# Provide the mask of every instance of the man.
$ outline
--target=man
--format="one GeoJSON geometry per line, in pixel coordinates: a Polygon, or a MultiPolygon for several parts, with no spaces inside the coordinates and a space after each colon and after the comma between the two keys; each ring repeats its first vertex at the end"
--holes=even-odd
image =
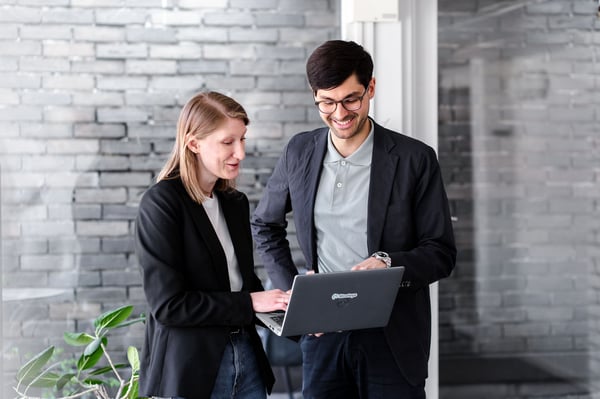
{"type": "Polygon", "coordinates": [[[297,134],[287,144],[270,178],[252,219],[252,228],[258,252],[275,286],[287,290],[297,272],[286,236],[287,214],[293,210],[298,241],[308,267],[319,273],[405,266],[404,280],[397,296],[389,323],[385,328],[369,329],[303,336],[300,341],[303,353],[303,394],[305,399],[360,398],[423,398],[431,336],[429,285],[451,273],[455,264],[456,252],[447,198],[435,152],[424,143],[384,128],[368,117],[370,101],[376,92],[372,58],[361,46],[353,42],[335,40],[324,43],[314,51],[307,61],[307,75],[320,116],[327,127],[297,134]]]}

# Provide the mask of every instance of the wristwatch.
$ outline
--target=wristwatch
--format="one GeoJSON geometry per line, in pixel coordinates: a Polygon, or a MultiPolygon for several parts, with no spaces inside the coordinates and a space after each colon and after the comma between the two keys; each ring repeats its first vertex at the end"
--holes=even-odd
{"type": "Polygon", "coordinates": [[[373,257],[384,262],[386,266],[386,268],[390,268],[391,266],[391,259],[388,253],[381,251],[377,251],[370,256],[373,257]]]}

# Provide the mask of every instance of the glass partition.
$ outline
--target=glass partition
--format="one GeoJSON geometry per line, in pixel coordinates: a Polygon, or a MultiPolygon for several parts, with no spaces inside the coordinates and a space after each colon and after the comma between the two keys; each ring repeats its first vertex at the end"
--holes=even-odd
{"type": "Polygon", "coordinates": [[[599,266],[600,126],[598,79],[598,12],[595,2],[565,1],[440,1],[439,6],[439,155],[454,214],[459,256],[454,276],[440,284],[440,373],[442,398],[480,397],[482,387],[493,385],[493,398],[566,397],[586,398],[599,393],[598,336],[600,270],[599,266]]]}

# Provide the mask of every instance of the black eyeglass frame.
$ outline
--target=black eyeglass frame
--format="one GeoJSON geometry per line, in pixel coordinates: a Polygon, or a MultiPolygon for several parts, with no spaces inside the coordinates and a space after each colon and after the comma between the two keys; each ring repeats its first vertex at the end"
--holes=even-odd
{"type": "Polygon", "coordinates": [[[337,110],[338,104],[342,104],[342,107],[346,110],[351,112],[360,109],[362,106],[362,102],[364,97],[368,91],[368,86],[362,95],[358,97],[348,97],[338,101],[329,100],[317,101],[314,102],[315,105],[321,113],[329,115],[333,113],[337,110]],[[332,111],[328,112],[323,111],[319,106],[323,103],[333,103],[335,106],[332,111]],[[354,101],[358,100],[358,107],[350,109],[345,105],[349,100],[354,101]]]}

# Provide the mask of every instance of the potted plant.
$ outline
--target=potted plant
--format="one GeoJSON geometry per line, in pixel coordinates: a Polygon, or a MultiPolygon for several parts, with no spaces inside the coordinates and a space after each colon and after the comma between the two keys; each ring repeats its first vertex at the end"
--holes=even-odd
{"type": "Polygon", "coordinates": [[[48,365],[55,352],[55,346],[50,346],[32,358],[18,370],[16,376],[17,384],[14,388],[19,398],[34,398],[30,393],[34,387],[49,390],[60,399],[73,399],[93,395],[97,398],[106,399],[135,399],[138,395],[139,356],[137,348],[130,346],[127,350],[128,365],[115,363],[107,351],[108,337],[111,330],[128,326],[137,323],[146,321],[143,314],[135,318],[129,319],[134,306],[123,306],[116,309],[103,313],[94,320],[94,334],[66,332],[63,338],[68,345],[78,347],[84,346],[83,352],[75,363],[66,361],[59,361],[48,365]],[[99,365],[100,359],[105,359],[104,365],[99,365]],[[125,377],[121,376],[125,372],[129,374],[125,377]]]}

